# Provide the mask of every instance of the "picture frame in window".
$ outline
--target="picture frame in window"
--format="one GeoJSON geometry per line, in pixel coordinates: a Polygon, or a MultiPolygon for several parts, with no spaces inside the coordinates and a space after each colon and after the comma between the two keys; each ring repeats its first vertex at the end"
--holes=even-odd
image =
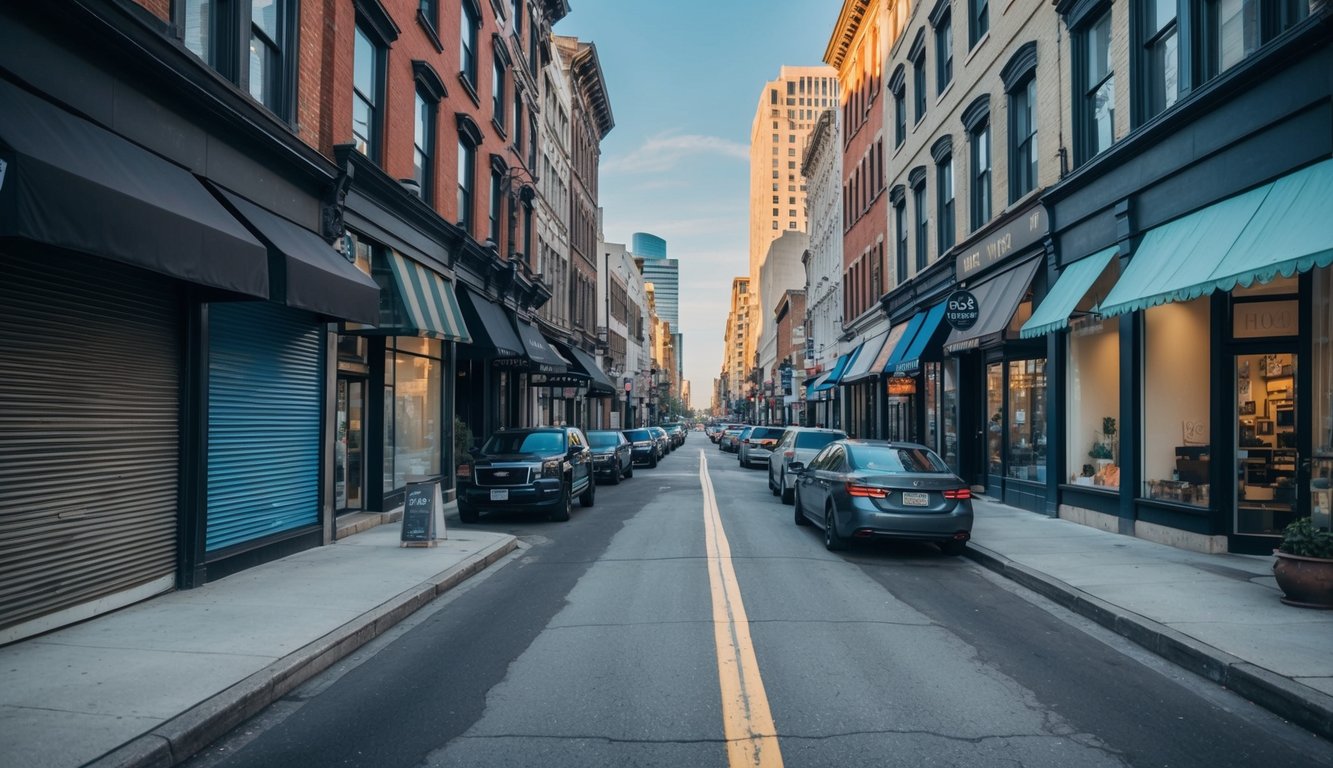
{"type": "Polygon", "coordinates": [[[1256,401],[1248,400],[1241,403],[1239,411],[1239,415],[1256,415],[1256,401]]]}
{"type": "Polygon", "coordinates": [[[1274,434],[1274,421],[1269,419],[1256,419],[1255,424],[1257,435],[1270,435],[1274,434]]]}

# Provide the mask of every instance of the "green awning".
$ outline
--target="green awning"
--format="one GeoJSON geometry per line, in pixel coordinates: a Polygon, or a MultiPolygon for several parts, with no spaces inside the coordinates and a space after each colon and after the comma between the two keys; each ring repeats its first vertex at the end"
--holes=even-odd
{"type": "Polygon", "coordinates": [[[1237,284],[1246,287],[1333,264],[1333,216],[1329,216],[1329,201],[1333,199],[1333,160],[1326,160],[1148,231],[1124,273],[1097,311],[1107,317],[1176,301],[1187,301],[1218,291],[1231,291],[1237,284]]]}
{"type": "Polygon", "coordinates": [[[1065,267],[1054,285],[1026,323],[1021,328],[1020,337],[1026,339],[1045,335],[1067,327],[1069,317],[1117,252],[1118,248],[1113,246],[1065,267]]]}
{"type": "Polygon", "coordinates": [[[389,327],[381,325],[379,332],[392,331],[395,335],[416,336],[468,343],[472,341],[453,288],[442,276],[396,252],[390,250],[388,257],[397,292],[399,322],[389,327]]]}

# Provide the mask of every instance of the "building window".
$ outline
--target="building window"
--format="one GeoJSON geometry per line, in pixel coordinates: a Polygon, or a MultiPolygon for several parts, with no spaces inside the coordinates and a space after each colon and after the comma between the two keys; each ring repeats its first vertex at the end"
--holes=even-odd
{"type": "Polygon", "coordinates": [[[458,224],[470,235],[473,218],[473,204],[475,188],[475,166],[476,148],[466,137],[460,136],[458,148],[459,153],[458,162],[458,224]]]}
{"type": "Polygon", "coordinates": [[[477,79],[478,29],[480,25],[480,15],[478,11],[469,0],[464,0],[461,4],[460,53],[460,74],[475,94],[477,86],[477,79]]]}
{"type": "Polygon", "coordinates": [[[938,251],[941,255],[955,244],[955,214],[954,167],[951,152],[936,162],[937,180],[937,217],[938,251]]]}
{"type": "Polygon", "coordinates": [[[926,91],[925,52],[923,47],[912,60],[913,67],[914,107],[914,120],[917,124],[925,117],[927,103],[926,91]]]}
{"type": "Polygon", "coordinates": [[[489,219],[488,236],[491,242],[498,246],[500,242],[501,215],[503,196],[503,178],[499,170],[492,169],[491,174],[490,196],[489,201],[489,219]]]}
{"type": "Polygon", "coordinates": [[[494,71],[492,84],[493,120],[502,133],[507,129],[506,117],[506,66],[501,57],[497,55],[494,61],[494,71]]]}
{"type": "Polygon", "coordinates": [[[953,49],[952,44],[952,23],[950,7],[947,3],[940,6],[944,11],[931,20],[935,31],[935,37],[937,76],[936,90],[937,94],[942,94],[952,80],[953,49]]]}
{"type": "Polygon", "coordinates": [[[901,64],[895,71],[890,80],[890,89],[893,93],[894,109],[894,144],[895,148],[899,147],[904,143],[906,134],[907,112],[905,100],[905,77],[903,68],[901,64]]]}
{"type": "Polygon", "coordinates": [[[968,0],[969,12],[969,49],[976,46],[979,41],[985,36],[989,29],[988,8],[988,0],[968,0]]]}
{"type": "Polygon", "coordinates": [[[915,271],[919,272],[925,269],[928,263],[929,218],[926,206],[926,190],[923,170],[918,180],[913,185],[912,189],[915,220],[915,234],[916,238],[915,259],[915,271]]]}
{"type": "Polygon", "coordinates": [[[434,146],[436,103],[417,90],[414,102],[414,158],[413,178],[418,184],[420,197],[430,203],[433,199],[432,188],[433,177],[432,168],[432,161],[434,146]]]}
{"type": "Polygon", "coordinates": [[[1308,17],[1313,0],[1204,0],[1202,4],[1203,22],[1203,44],[1204,80],[1214,77],[1238,63],[1286,30],[1308,17]]]}
{"type": "Polygon", "coordinates": [[[207,0],[186,0],[179,4],[178,19],[185,47],[272,112],[285,120],[291,118],[292,84],[295,79],[295,0],[238,0],[220,3],[207,0]],[[247,46],[236,45],[237,40],[246,41],[247,46]]]}
{"type": "Polygon", "coordinates": [[[971,172],[970,230],[975,231],[989,222],[991,215],[991,177],[992,173],[990,128],[988,118],[973,129],[970,136],[971,172]]]}
{"type": "Polygon", "coordinates": [[[381,120],[379,109],[383,94],[384,51],[373,42],[367,31],[359,23],[355,28],[353,75],[353,133],[356,149],[364,155],[375,160],[379,159],[381,150],[380,143],[381,120]]]}
{"type": "Polygon", "coordinates": [[[1183,443],[1182,430],[1190,431],[1190,425],[1201,425],[1194,431],[1207,435],[1206,427],[1210,422],[1210,316],[1210,299],[1206,296],[1189,302],[1174,302],[1147,309],[1143,314],[1143,410],[1141,433],[1143,496],[1206,507],[1209,503],[1209,486],[1206,473],[1190,481],[1181,479],[1178,452],[1183,443]]]}
{"type": "Polygon", "coordinates": [[[1118,439],[1121,400],[1119,383],[1120,351],[1119,322],[1117,318],[1102,319],[1093,313],[1097,301],[1109,291],[1119,274],[1118,260],[1113,259],[1075,307],[1075,319],[1068,337],[1067,388],[1068,418],[1066,424],[1066,465],[1069,477],[1064,480],[1076,485],[1118,488],[1120,484],[1120,455],[1118,439]]]}
{"type": "Polygon", "coordinates": [[[1008,443],[1008,476],[1015,479],[1046,483],[1046,393],[1045,360],[1036,359],[1008,362],[1008,406],[1009,420],[1008,443]]]}
{"type": "Polygon", "coordinates": [[[1036,88],[1036,77],[1031,77],[1009,93],[1010,133],[1009,154],[1010,202],[1013,203],[1035,188],[1037,171],[1036,135],[1037,127],[1035,110],[1036,88]]]}
{"type": "Polygon", "coordinates": [[[390,337],[386,342],[385,362],[384,467],[383,475],[385,492],[404,488],[409,476],[439,474],[442,460],[443,398],[443,342],[434,339],[407,337],[390,337]]]}
{"type": "Polygon", "coordinates": [[[1177,101],[1180,91],[1180,71],[1177,17],[1177,0],[1151,0],[1141,4],[1143,11],[1142,25],[1143,37],[1140,72],[1143,79],[1141,90],[1143,110],[1141,123],[1172,106],[1177,101]]]}
{"type": "Polygon", "coordinates": [[[1111,66],[1111,13],[1109,9],[1099,18],[1072,36],[1076,74],[1081,87],[1074,109],[1079,138],[1077,162],[1081,164],[1109,148],[1114,138],[1114,73],[1111,66]]]}
{"type": "Polygon", "coordinates": [[[900,285],[908,279],[908,228],[906,216],[906,203],[905,198],[900,197],[894,206],[895,223],[897,236],[895,260],[895,266],[896,284],[900,285]]]}

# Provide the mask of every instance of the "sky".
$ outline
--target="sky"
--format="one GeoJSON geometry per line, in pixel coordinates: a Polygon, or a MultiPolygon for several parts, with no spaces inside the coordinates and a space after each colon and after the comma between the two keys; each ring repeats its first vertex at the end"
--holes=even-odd
{"type": "Polygon", "coordinates": [[[649,232],[667,240],[667,256],[680,260],[680,330],[684,335],[684,375],[691,383],[693,408],[709,407],[713,383],[722,368],[724,334],[732,277],[748,274],[749,138],[753,117],[765,84],[778,77],[780,66],[819,66],[842,4],[839,0],[570,0],[571,13],[554,27],[556,33],[595,43],[616,125],[601,144],[599,192],[605,240],[629,245],[634,232],[649,232]]]}

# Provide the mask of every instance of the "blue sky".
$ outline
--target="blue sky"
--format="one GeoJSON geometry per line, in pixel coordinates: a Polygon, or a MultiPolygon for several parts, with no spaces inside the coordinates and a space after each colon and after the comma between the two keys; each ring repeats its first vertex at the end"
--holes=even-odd
{"type": "Polygon", "coordinates": [[[605,214],[604,229],[607,241],[629,243],[633,232],[650,232],[668,240],[668,256],[681,260],[681,330],[685,335],[684,375],[692,382],[694,408],[708,407],[713,380],[720,371],[731,278],[748,273],[748,149],[751,124],[763,85],[777,76],[781,65],[819,65],[842,3],[837,0],[675,0],[570,0],[571,12],[554,31],[595,43],[616,124],[602,145],[599,200],[605,214]]]}

